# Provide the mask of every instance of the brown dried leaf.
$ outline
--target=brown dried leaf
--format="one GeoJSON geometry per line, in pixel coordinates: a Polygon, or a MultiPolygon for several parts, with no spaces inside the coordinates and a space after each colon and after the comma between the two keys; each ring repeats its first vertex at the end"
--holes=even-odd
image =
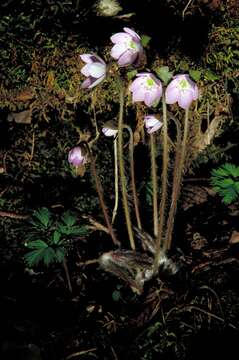
{"type": "Polygon", "coordinates": [[[33,99],[34,97],[34,95],[31,89],[26,89],[22,91],[17,95],[16,96],[16,100],[24,102],[26,102],[33,99]]]}
{"type": "Polygon", "coordinates": [[[202,236],[199,232],[195,232],[193,235],[193,238],[190,245],[193,250],[197,250],[198,251],[202,249],[209,244],[208,243],[208,242],[206,238],[202,236]]]}
{"type": "Polygon", "coordinates": [[[30,109],[31,110],[27,110],[19,112],[13,112],[9,113],[7,119],[9,122],[14,121],[17,123],[26,124],[30,124],[32,119],[32,110],[30,109]]]}
{"type": "Polygon", "coordinates": [[[239,232],[237,231],[233,231],[229,240],[229,244],[232,244],[230,245],[234,244],[239,243],[239,232]]]}
{"type": "Polygon", "coordinates": [[[80,165],[82,166],[78,166],[76,171],[76,175],[82,177],[83,177],[86,171],[86,169],[85,165],[80,165]]]}
{"type": "Polygon", "coordinates": [[[212,143],[219,130],[221,125],[222,117],[220,116],[215,116],[215,117],[211,122],[208,127],[205,133],[201,133],[199,137],[198,135],[196,142],[194,144],[195,149],[197,149],[197,155],[203,151],[206,147],[212,143]]]}
{"type": "Polygon", "coordinates": [[[187,185],[183,187],[182,207],[185,211],[192,207],[196,205],[199,205],[206,202],[208,200],[208,196],[214,195],[213,194],[210,188],[203,186],[187,185]]]}
{"type": "Polygon", "coordinates": [[[134,145],[136,146],[140,142],[141,138],[144,139],[144,130],[143,132],[144,124],[144,114],[142,106],[143,105],[137,104],[136,113],[136,122],[137,120],[136,128],[134,132],[134,145]]]}
{"type": "Polygon", "coordinates": [[[48,74],[46,81],[46,87],[50,90],[52,90],[54,88],[55,80],[55,76],[53,71],[49,71],[48,74]]]}

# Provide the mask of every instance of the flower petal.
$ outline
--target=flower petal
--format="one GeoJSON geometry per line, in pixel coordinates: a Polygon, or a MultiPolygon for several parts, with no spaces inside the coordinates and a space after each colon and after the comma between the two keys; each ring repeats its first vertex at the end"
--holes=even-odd
{"type": "Polygon", "coordinates": [[[103,129],[102,127],[102,132],[103,132],[105,136],[109,137],[116,136],[118,132],[118,130],[116,129],[112,129],[105,127],[103,129]]]}
{"type": "Polygon", "coordinates": [[[92,57],[92,55],[90,54],[84,54],[80,55],[81,60],[84,61],[84,62],[89,64],[93,62],[92,57]]]}
{"type": "Polygon", "coordinates": [[[150,134],[155,132],[161,128],[163,124],[162,122],[158,121],[157,124],[154,125],[154,126],[147,129],[147,133],[150,134]]]}
{"type": "Polygon", "coordinates": [[[92,84],[91,82],[91,84],[88,88],[90,89],[94,87],[99,84],[99,83],[105,79],[105,75],[101,76],[101,77],[97,79],[92,79],[94,80],[92,84]]]}
{"type": "Polygon", "coordinates": [[[94,64],[89,64],[89,68],[87,70],[89,71],[89,75],[93,77],[98,79],[100,77],[104,75],[106,71],[106,66],[104,64],[98,63],[92,63],[94,64]]]}
{"type": "Polygon", "coordinates": [[[178,104],[181,108],[185,109],[189,108],[193,100],[193,95],[191,91],[183,91],[185,92],[181,92],[178,100],[178,104]]]}
{"type": "Polygon", "coordinates": [[[132,83],[130,86],[129,90],[133,92],[138,89],[138,87],[143,86],[144,86],[145,82],[145,79],[140,77],[141,78],[136,78],[132,83]]]}
{"type": "Polygon", "coordinates": [[[87,77],[83,82],[81,85],[82,90],[83,89],[87,89],[91,86],[95,79],[94,79],[91,77],[87,77]]]}
{"type": "Polygon", "coordinates": [[[127,42],[131,40],[131,36],[130,35],[123,32],[119,32],[121,33],[117,33],[110,37],[112,43],[113,42],[115,44],[123,42],[127,42]]]}
{"type": "Polygon", "coordinates": [[[141,72],[143,73],[139,73],[135,76],[140,77],[151,77],[152,74],[148,72],[141,72]]]}
{"type": "Polygon", "coordinates": [[[110,52],[111,56],[115,59],[118,59],[127,49],[127,45],[123,43],[119,43],[115,45],[114,45],[112,49],[111,50],[111,54],[110,52]]]}
{"type": "Polygon", "coordinates": [[[146,128],[155,126],[159,120],[153,116],[151,115],[147,116],[145,116],[144,120],[146,128]]]}
{"type": "Polygon", "coordinates": [[[119,66],[126,66],[132,64],[135,60],[137,56],[137,53],[133,53],[132,51],[128,50],[127,50],[119,57],[118,62],[119,66]]]}
{"type": "Polygon", "coordinates": [[[123,28],[125,32],[129,34],[136,42],[140,42],[141,39],[139,35],[131,29],[126,27],[123,28]]]}
{"type": "Polygon", "coordinates": [[[149,91],[147,92],[146,93],[144,99],[145,104],[150,107],[153,106],[154,102],[155,102],[156,98],[154,93],[150,91],[149,91]]]}
{"type": "Polygon", "coordinates": [[[193,100],[197,100],[199,97],[199,90],[197,85],[195,84],[194,88],[193,89],[193,100]]]}
{"type": "Polygon", "coordinates": [[[165,100],[167,104],[173,104],[177,102],[179,98],[180,94],[180,90],[173,84],[173,80],[168,86],[166,89],[165,96],[165,100]]]}
{"type": "Polygon", "coordinates": [[[90,72],[89,67],[90,69],[91,64],[87,64],[83,66],[80,71],[83,75],[87,77],[90,76],[90,72]]]}
{"type": "Polygon", "coordinates": [[[153,89],[152,89],[145,94],[145,104],[150,107],[152,106],[156,106],[158,103],[162,95],[162,89],[158,86],[153,89]]]}
{"type": "Polygon", "coordinates": [[[145,94],[144,89],[143,89],[140,87],[134,91],[132,95],[133,95],[132,101],[135,102],[144,101],[145,94]]]}
{"type": "Polygon", "coordinates": [[[79,166],[83,164],[86,160],[82,153],[81,148],[78,146],[72,149],[71,149],[68,155],[68,161],[71,165],[75,166],[79,166]]]}

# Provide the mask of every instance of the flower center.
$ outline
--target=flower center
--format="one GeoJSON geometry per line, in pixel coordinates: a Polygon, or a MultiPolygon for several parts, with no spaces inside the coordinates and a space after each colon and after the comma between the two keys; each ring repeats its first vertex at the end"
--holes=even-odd
{"type": "Polygon", "coordinates": [[[188,81],[186,79],[182,79],[181,81],[180,79],[179,85],[182,90],[185,90],[189,88],[190,87],[188,81]]]}
{"type": "Polygon", "coordinates": [[[131,40],[129,44],[129,47],[134,50],[137,50],[137,46],[135,42],[132,40],[131,40]]]}
{"type": "Polygon", "coordinates": [[[148,79],[147,78],[146,83],[149,88],[152,88],[154,85],[154,80],[150,79],[148,79]]]}

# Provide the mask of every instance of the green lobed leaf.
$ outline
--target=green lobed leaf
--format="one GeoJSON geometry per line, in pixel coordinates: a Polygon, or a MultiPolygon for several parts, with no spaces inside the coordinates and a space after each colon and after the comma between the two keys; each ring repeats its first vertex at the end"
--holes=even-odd
{"type": "Polygon", "coordinates": [[[66,236],[73,235],[87,235],[88,233],[88,228],[84,225],[80,226],[74,225],[76,226],[68,227],[64,225],[60,224],[59,223],[57,230],[61,232],[64,235],[68,235],[66,236]]]}
{"type": "Polygon", "coordinates": [[[223,198],[223,202],[227,205],[231,204],[232,202],[236,200],[237,195],[235,191],[234,193],[233,189],[232,191],[228,191],[228,192],[224,194],[223,198]]]}
{"type": "Polygon", "coordinates": [[[169,67],[167,66],[161,66],[163,67],[156,68],[155,71],[158,76],[163,82],[166,86],[170,80],[171,80],[173,76],[173,72],[171,72],[169,71],[169,67]]]}
{"type": "Polygon", "coordinates": [[[214,71],[208,70],[207,70],[205,74],[206,81],[207,80],[214,81],[219,79],[220,77],[213,72],[214,71]]]}
{"type": "Polygon", "coordinates": [[[65,249],[61,247],[57,248],[55,251],[55,255],[56,261],[62,263],[64,259],[65,255],[65,249]]]}
{"type": "Polygon", "coordinates": [[[86,235],[88,234],[88,230],[87,226],[81,225],[83,226],[75,226],[70,229],[71,233],[70,231],[70,234],[75,235],[86,235]]]}
{"type": "Polygon", "coordinates": [[[132,71],[128,71],[127,74],[127,78],[129,81],[133,79],[136,75],[137,74],[137,70],[130,70],[132,71]]]}
{"type": "Polygon", "coordinates": [[[192,79],[197,82],[198,81],[200,80],[202,73],[200,70],[189,70],[189,74],[192,79]]]}
{"type": "Polygon", "coordinates": [[[64,224],[69,227],[73,226],[76,222],[77,221],[77,217],[68,211],[63,214],[61,219],[64,224]]]}
{"type": "Polygon", "coordinates": [[[58,231],[57,230],[53,232],[52,239],[51,243],[55,245],[59,244],[61,239],[61,235],[63,235],[58,231]]]}
{"type": "Polygon", "coordinates": [[[33,240],[35,241],[31,241],[26,243],[26,247],[28,247],[30,249],[44,249],[48,247],[48,245],[45,241],[41,240],[33,240]]]}
{"type": "Polygon", "coordinates": [[[43,259],[45,248],[40,249],[31,251],[24,255],[24,258],[28,266],[30,267],[38,265],[43,259]]]}
{"type": "Polygon", "coordinates": [[[114,290],[112,294],[112,297],[113,301],[118,302],[120,300],[121,296],[121,292],[117,290],[114,290]]]}
{"type": "Polygon", "coordinates": [[[151,37],[146,35],[142,35],[141,38],[141,43],[143,47],[147,47],[151,39],[151,37]]]}
{"type": "Polygon", "coordinates": [[[230,175],[233,177],[237,178],[238,177],[239,179],[239,167],[235,165],[230,163],[226,163],[224,166],[225,171],[230,175]]]}
{"type": "Polygon", "coordinates": [[[51,215],[48,209],[44,207],[41,208],[34,212],[33,216],[45,227],[49,227],[51,222],[51,215]]]}
{"type": "Polygon", "coordinates": [[[52,247],[48,247],[47,250],[46,248],[43,254],[43,263],[47,266],[48,266],[56,260],[55,253],[55,252],[52,247]]]}

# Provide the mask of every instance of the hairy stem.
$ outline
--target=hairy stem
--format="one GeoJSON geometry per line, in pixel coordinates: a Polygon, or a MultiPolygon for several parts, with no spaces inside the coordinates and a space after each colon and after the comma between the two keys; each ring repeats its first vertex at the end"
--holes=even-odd
{"type": "Polygon", "coordinates": [[[158,207],[157,194],[158,190],[157,181],[157,168],[156,163],[155,144],[155,138],[153,133],[151,134],[150,135],[150,139],[151,159],[151,175],[152,179],[153,197],[153,218],[154,230],[154,234],[155,238],[157,238],[158,232],[158,207]]]}
{"type": "Polygon", "coordinates": [[[172,194],[170,208],[168,218],[166,229],[166,233],[164,245],[164,251],[168,248],[168,244],[171,244],[172,234],[173,232],[174,222],[176,211],[178,197],[177,192],[178,194],[179,174],[179,170],[181,158],[181,145],[182,147],[181,130],[180,125],[177,119],[173,119],[176,125],[177,131],[177,140],[175,152],[175,157],[173,169],[173,175],[172,194]]]}
{"type": "Polygon", "coordinates": [[[69,273],[68,267],[67,264],[65,257],[63,260],[63,266],[66,276],[68,287],[68,288],[70,292],[71,294],[72,292],[72,287],[70,278],[69,273]]]}
{"type": "Polygon", "coordinates": [[[188,116],[189,112],[187,108],[185,111],[185,115],[184,130],[182,144],[180,148],[180,142],[178,141],[175,158],[174,170],[173,179],[173,184],[172,197],[168,220],[167,225],[166,240],[164,244],[164,250],[167,250],[171,248],[173,230],[175,217],[177,209],[177,205],[180,193],[181,185],[183,178],[184,166],[186,154],[187,141],[188,135],[189,125],[188,116]]]}
{"type": "Polygon", "coordinates": [[[158,235],[156,241],[155,253],[154,268],[155,273],[158,269],[159,259],[160,261],[162,243],[164,226],[165,219],[165,215],[167,199],[168,176],[168,164],[169,160],[168,151],[168,141],[167,118],[167,108],[164,93],[162,98],[163,114],[163,158],[162,181],[162,185],[160,206],[159,211],[159,220],[158,235]]]}
{"type": "Polygon", "coordinates": [[[134,166],[134,142],[132,129],[128,125],[124,125],[123,128],[126,128],[128,131],[130,135],[129,147],[130,159],[130,166],[131,178],[131,182],[133,197],[134,206],[136,219],[137,223],[137,226],[141,231],[142,227],[141,222],[139,209],[137,192],[136,187],[135,175],[134,166]]]}
{"type": "Polygon", "coordinates": [[[115,187],[115,203],[113,211],[112,220],[112,224],[114,223],[118,208],[119,196],[118,181],[119,183],[118,174],[118,151],[117,136],[114,140],[114,165],[115,169],[114,169],[115,187]]]}
{"type": "Polygon", "coordinates": [[[91,119],[92,124],[95,129],[95,136],[90,142],[90,146],[92,146],[98,139],[100,135],[100,133],[98,127],[96,113],[95,105],[96,101],[96,88],[95,91],[92,92],[92,96],[91,98],[92,100],[91,105],[93,112],[93,119],[91,119]]]}
{"type": "Polygon", "coordinates": [[[119,97],[120,107],[119,111],[118,130],[118,145],[119,167],[119,171],[121,184],[122,198],[125,216],[128,234],[130,242],[131,249],[135,251],[135,245],[133,233],[131,220],[130,216],[130,212],[127,195],[127,191],[126,178],[124,168],[123,145],[123,123],[124,101],[124,87],[121,79],[119,79],[120,96],[119,97]]]}
{"type": "Polygon", "coordinates": [[[93,177],[95,181],[96,188],[100,204],[105,220],[105,221],[114,244],[117,245],[119,245],[119,241],[117,239],[112,226],[106,205],[105,204],[104,198],[102,185],[99,177],[96,170],[95,160],[91,153],[90,149],[88,148],[89,153],[90,157],[91,170],[93,177]]]}

